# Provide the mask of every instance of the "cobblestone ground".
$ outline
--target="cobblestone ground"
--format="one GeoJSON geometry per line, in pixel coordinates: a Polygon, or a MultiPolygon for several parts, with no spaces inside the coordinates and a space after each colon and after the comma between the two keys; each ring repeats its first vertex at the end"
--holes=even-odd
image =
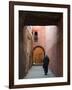
{"type": "Polygon", "coordinates": [[[47,75],[44,75],[43,67],[41,66],[32,66],[32,67],[29,71],[25,78],[25,79],[34,78],[46,78],[51,77],[55,77],[55,76],[51,71],[49,68],[48,73],[47,75]]]}

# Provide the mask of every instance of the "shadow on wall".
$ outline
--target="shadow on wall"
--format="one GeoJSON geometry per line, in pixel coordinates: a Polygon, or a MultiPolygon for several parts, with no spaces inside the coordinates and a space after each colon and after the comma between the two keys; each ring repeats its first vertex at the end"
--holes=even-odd
{"type": "Polygon", "coordinates": [[[23,79],[24,77],[27,73],[30,68],[31,68],[32,64],[32,37],[28,30],[30,28],[24,27],[24,29],[19,32],[19,79],[23,79]]]}

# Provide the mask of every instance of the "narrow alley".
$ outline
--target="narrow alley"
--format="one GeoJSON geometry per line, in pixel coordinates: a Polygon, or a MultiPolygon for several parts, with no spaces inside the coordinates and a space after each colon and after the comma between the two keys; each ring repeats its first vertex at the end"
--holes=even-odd
{"type": "Polygon", "coordinates": [[[20,12],[19,13],[19,79],[30,78],[40,78],[57,77],[63,77],[63,14],[59,13],[51,13],[49,12],[45,17],[45,14],[41,13],[39,15],[34,13],[29,13],[28,16],[30,18],[27,18],[27,14],[25,19],[24,17],[25,13],[22,11],[20,12]],[[47,68],[45,67],[43,71],[43,69],[42,64],[47,66],[47,68]],[[45,74],[47,74],[47,70],[48,70],[48,75],[43,75],[45,70],[45,74]],[[47,62],[46,59],[46,55],[47,57],[47,62]],[[45,60],[46,62],[43,61],[45,60]],[[49,71],[48,69],[49,68],[49,71]]]}
{"type": "Polygon", "coordinates": [[[48,74],[46,75],[44,75],[44,73],[42,65],[38,66],[40,65],[36,66],[32,66],[25,78],[25,79],[34,78],[43,78],[54,77],[56,76],[52,73],[50,69],[48,70],[48,74]]]}

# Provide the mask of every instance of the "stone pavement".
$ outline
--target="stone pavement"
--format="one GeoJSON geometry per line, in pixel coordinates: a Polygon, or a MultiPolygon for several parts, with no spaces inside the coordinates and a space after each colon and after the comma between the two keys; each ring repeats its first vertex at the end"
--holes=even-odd
{"type": "Polygon", "coordinates": [[[25,78],[25,79],[36,78],[42,78],[55,77],[55,76],[51,71],[49,68],[48,73],[47,75],[44,75],[43,67],[41,66],[32,66],[25,78]]]}

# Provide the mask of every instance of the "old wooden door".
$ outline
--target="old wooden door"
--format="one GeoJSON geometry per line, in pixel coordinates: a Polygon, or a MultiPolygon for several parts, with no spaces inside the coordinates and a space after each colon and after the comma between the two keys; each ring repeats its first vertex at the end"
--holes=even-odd
{"type": "Polygon", "coordinates": [[[33,51],[33,64],[42,64],[44,56],[44,49],[40,47],[36,47],[33,51]]]}

